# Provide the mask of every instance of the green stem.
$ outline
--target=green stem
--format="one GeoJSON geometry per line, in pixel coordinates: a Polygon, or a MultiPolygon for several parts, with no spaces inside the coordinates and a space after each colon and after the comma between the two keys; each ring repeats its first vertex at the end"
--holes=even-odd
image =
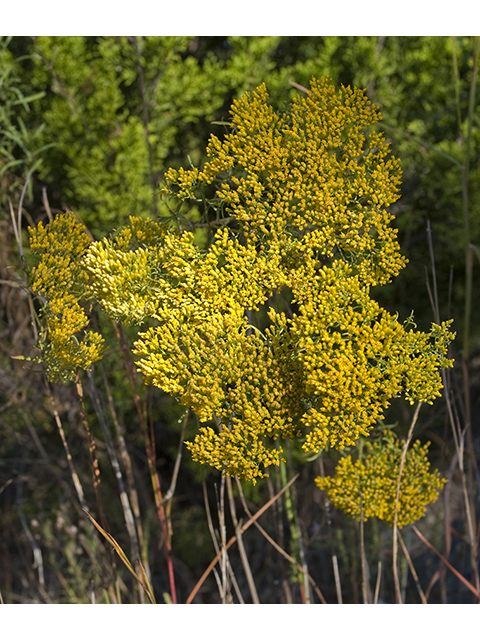
{"type": "MultiPolygon", "coordinates": [[[[302,564],[301,541],[301,534],[296,512],[294,506],[290,489],[285,490],[285,507],[291,533],[291,538],[292,554],[296,560],[300,565],[302,564]]],[[[299,585],[303,604],[306,604],[306,596],[302,576],[295,565],[293,565],[294,579],[299,585]]],[[[285,462],[281,462],[280,469],[282,487],[285,487],[287,483],[287,471],[285,462]]]]}

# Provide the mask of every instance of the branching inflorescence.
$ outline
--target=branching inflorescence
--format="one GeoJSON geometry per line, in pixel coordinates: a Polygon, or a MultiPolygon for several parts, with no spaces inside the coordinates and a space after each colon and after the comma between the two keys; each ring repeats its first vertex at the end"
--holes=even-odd
{"type": "Polygon", "coordinates": [[[45,297],[48,335],[42,354],[51,377],[73,378],[78,367],[88,368],[103,355],[102,337],[92,332],[75,336],[88,320],[80,301],[97,301],[110,317],[125,323],[149,323],[149,328],[140,332],[134,346],[138,368],[147,382],[160,388],[196,413],[202,425],[193,442],[186,443],[194,459],[229,474],[255,481],[282,458],[281,439],[301,438],[305,451],[316,452],[327,446],[339,449],[354,445],[360,436],[367,437],[394,397],[403,394],[410,401],[432,402],[442,388],[439,368],[453,366],[446,356],[450,340],[449,323],[434,325],[428,334],[401,323],[371,298],[371,287],[391,281],[405,265],[387,207],[397,200],[401,169],[381,134],[370,129],[382,116],[360,90],[334,87],[327,79],[313,80],[308,94],[295,97],[289,109],[279,114],[269,104],[265,85],[232,104],[231,132],[221,140],[213,135],[207,148],[208,160],[202,169],[168,170],[162,191],[175,200],[203,202],[227,216],[206,249],[198,245],[194,234],[168,222],[131,219],[131,224],[112,238],[92,243],[70,213],[32,232],[32,246],[42,257],[33,274],[33,289],[45,297]],[[281,298],[289,300],[288,310],[276,303],[281,298]]]}
{"type": "Polygon", "coordinates": [[[437,499],[439,490],[444,486],[446,480],[440,478],[438,470],[430,473],[430,464],[427,458],[429,443],[422,445],[418,439],[406,453],[405,464],[400,475],[401,460],[403,444],[388,432],[382,441],[366,442],[366,457],[353,463],[350,455],[342,458],[337,465],[335,475],[331,477],[317,478],[315,482],[321,489],[326,490],[330,499],[335,507],[358,519],[363,517],[365,521],[374,516],[386,521],[393,527],[395,520],[397,485],[400,476],[400,484],[397,524],[400,528],[417,520],[425,515],[427,505],[437,499]]]}

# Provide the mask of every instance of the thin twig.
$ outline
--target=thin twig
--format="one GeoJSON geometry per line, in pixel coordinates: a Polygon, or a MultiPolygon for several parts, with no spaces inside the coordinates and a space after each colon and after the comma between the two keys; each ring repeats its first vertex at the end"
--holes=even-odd
{"type": "MultiPolygon", "coordinates": [[[[251,518],[241,527],[240,531],[242,534],[282,495],[298,478],[300,474],[297,473],[281,490],[262,507],[257,511],[255,515],[251,518]]],[[[187,599],[186,604],[190,604],[193,600],[206,579],[220,558],[224,551],[220,550],[205,571],[200,579],[197,583],[187,599]]],[[[229,549],[236,541],[236,534],[225,544],[225,551],[229,549]]]]}
{"type": "MultiPolygon", "coordinates": [[[[110,429],[101,406],[100,400],[93,375],[91,371],[87,373],[90,384],[90,398],[104,437],[107,451],[114,474],[118,484],[121,502],[126,526],[130,540],[131,548],[131,556],[135,563],[140,556],[140,549],[133,515],[128,496],[126,491],[122,472],[115,448],[110,429]]],[[[83,396],[80,380],[77,377],[77,390],[81,399],[83,396]]]]}
{"type": "Polygon", "coordinates": [[[143,530],[140,518],[140,511],[138,495],[134,479],[132,463],[126,444],[124,436],[124,429],[119,421],[103,364],[100,363],[101,370],[109,407],[112,418],[114,424],[124,469],[125,469],[131,507],[133,512],[138,538],[138,542],[142,556],[142,561],[148,576],[151,578],[147,555],[143,549],[143,530]]]}
{"type": "MultiPolygon", "coordinates": [[[[298,562],[296,559],[291,556],[274,540],[271,537],[256,520],[253,524],[265,538],[280,554],[300,571],[304,573],[305,569],[298,562]]],[[[310,574],[306,574],[309,582],[317,594],[322,604],[327,604],[325,598],[310,574]]],[[[236,478],[237,485],[239,489],[241,501],[245,511],[249,518],[253,517],[247,505],[239,479],[236,478]]]]}
{"type": "Polygon", "coordinates": [[[163,504],[163,499],[160,482],[156,466],[155,443],[153,424],[150,420],[150,429],[148,425],[147,409],[139,394],[134,368],[120,322],[114,322],[114,325],[119,343],[124,356],[125,366],[134,401],[144,436],[151,481],[154,494],[157,511],[164,537],[171,594],[173,604],[177,603],[170,539],[166,514],[163,504]]]}
{"type": "Polygon", "coordinates": [[[217,495],[217,504],[219,527],[220,532],[221,548],[223,552],[221,556],[222,591],[222,603],[227,605],[227,595],[229,592],[229,585],[227,581],[227,553],[225,549],[226,539],[226,530],[225,515],[224,500],[225,480],[225,476],[222,475],[220,486],[220,500],[217,495]]]}
{"type": "Polygon", "coordinates": [[[332,559],[334,574],[335,584],[338,604],[343,604],[340,576],[337,557],[334,553],[332,559]]]}
{"type": "MultiPolygon", "coordinates": [[[[477,545],[473,519],[474,507],[469,497],[467,482],[467,475],[464,465],[464,443],[465,433],[468,428],[468,445],[470,455],[473,450],[471,435],[470,396],[470,387],[468,367],[468,348],[465,352],[465,342],[462,360],[464,387],[465,419],[466,425],[463,431],[455,414],[455,409],[451,401],[449,379],[446,370],[441,371],[442,380],[445,391],[444,395],[458,459],[458,463],[460,471],[468,534],[470,546],[471,562],[477,588],[480,588],[480,578],[478,570],[478,562],[477,545]]],[[[434,250],[431,230],[428,224],[427,229],[427,237],[432,270],[434,293],[437,288],[434,250]]],[[[438,297],[436,294],[433,307],[435,322],[440,324],[440,316],[438,304],[438,297]]],[[[468,243],[466,271],[471,269],[472,247],[467,238],[468,243]]],[[[469,455],[470,470],[477,466],[475,456],[469,455]]],[[[464,314],[470,313],[467,308],[464,314]]]]}
{"type": "MultiPolygon", "coordinates": [[[[472,433],[472,423],[470,391],[471,387],[469,365],[470,330],[473,295],[473,257],[471,247],[471,206],[469,192],[470,168],[472,145],[472,135],[475,113],[476,89],[479,67],[480,45],[480,38],[474,36],[472,68],[470,81],[467,120],[467,131],[466,138],[462,139],[462,149],[464,153],[464,162],[462,170],[462,196],[464,228],[465,262],[465,297],[463,337],[462,360],[464,387],[465,421],[467,432],[467,444],[468,462],[467,475],[469,489],[473,484],[473,475],[476,464],[472,433]]],[[[471,564],[477,590],[480,590],[480,578],[478,568],[478,556],[473,518],[469,515],[468,522],[470,542],[471,564]]],[[[475,507],[473,497],[470,501],[469,512],[474,513],[475,507]]]]}
{"type": "MultiPolygon", "coordinates": [[[[212,541],[214,546],[214,549],[217,554],[219,553],[219,549],[217,537],[216,537],[208,499],[207,489],[205,481],[201,484],[203,484],[203,495],[204,499],[205,511],[207,519],[207,523],[212,541]]],[[[214,571],[216,581],[220,596],[222,599],[222,585],[216,571],[214,571]]]]}
{"type": "Polygon", "coordinates": [[[364,527],[363,506],[361,494],[360,495],[361,504],[360,525],[360,547],[361,555],[362,577],[362,592],[363,596],[364,604],[371,604],[371,598],[369,582],[369,578],[368,565],[366,557],[364,535],[364,527]]]}
{"type": "Polygon", "coordinates": [[[405,461],[407,450],[411,440],[414,428],[418,418],[419,412],[422,404],[420,401],[417,405],[402,452],[400,462],[397,483],[394,518],[393,529],[393,571],[396,601],[398,605],[402,603],[401,593],[398,575],[397,559],[398,551],[397,526],[398,520],[398,512],[400,496],[401,478],[405,461]]]}
{"type": "Polygon", "coordinates": [[[53,217],[48,199],[46,187],[42,187],[42,202],[44,206],[48,218],[50,222],[53,221],[53,217]]]}
{"type": "Polygon", "coordinates": [[[189,410],[187,410],[185,414],[183,419],[179,445],[176,458],[170,486],[167,492],[164,497],[164,501],[165,503],[171,500],[175,492],[178,475],[181,462],[184,442],[184,436],[189,416],[189,410]]]}
{"type": "Polygon", "coordinates": [[[167,523],[166,515],[164,509],[160,481],[156,467],[155,458],[155,448],[153,432],[153,425],[151,425],[150,440],[147,433],[145,434],[146,440],[146,448],[149,467],[158,515],[164,537],[171,594],[173,604],[177,604],[177,600],[175,583],[173,567],[171,546],[167,523]]]}
{"type": "MultiPolygon", "coordinates": [[[[295,502],[292,498],[292,491],[286,491],[285,496],[285,510],[291,534],[291,547],[292,551],[301,562],[300,543],[301,534],[296,511],[294,506],[295,502]]],[[[294,572],[295,580],[298,584],[301,598],[303,604],[306,604],[306,595],[300,574],[295,570],[294,572]]],[[[285,462],[280,462],[280,475],[282,484],[286,484],[287,472],[287,467],[285,462]]]]}
{"type": "Polygon", "coordinates": [[[21,234],[21,228],[22,212],[23,202],[28,184],[31,176],[33,172],[33,169],[31,169],[28,174],[22,191],[18,209],[17,228],[18,236],[16,232],[19,253],[22,264],[24,264],[24,256],[22,239],[21,234]]]}
{"type": "Polygon", "coordinates": [[[18,502],[17,507],[22,526],[29,541],[32,548],[33,553],[34,557],[34,561],[33,568],[38,570],[39,584],[43,587],[45,586],[44,569],[43,557],[42,552],[40,547],[36,541],[29,528],[23,511],[19,503],[18,502]]]}
{"type": "Polygon", "coordinates": [[[373,604],[378,604],[381,580],[382,570],[382,562],[380,561],[378,562],[377,577],[375,589],[373,604]]]}
{"type": "Polygon", "coordinates": [[[402,549],[415,582],[419,593],[422,604],[427,604],[427,600],[423,591],[421,587],[419,579],[407,548],[399,531],[397,533],[399,538],[402,549]]]}
{"type": "Polygon", "coordinates": [[[480,592],[449,563],[446,559],[423,535],[417,528],[414,524],[412,527],[417,536],[435,553],[440,559],[463,583],[476,597],[476,598],[480,599],[480,592]]]}
{"type": "MultiPolygon", "coordinates": [[[[217,537],[214,530],[208,498],[207,490],[205,482],[203,482],[203,490],[205,509],[207,517],[207,522],[216,554],[220,551],[218,544],[217,537]]],[[[245,603],[232,569],[229,562],[228,567],[230,577],[240,604],[245,604],[245,603]]],[[[215,570],[214,572],[221,599],[222,597],[222,584],[217,572],[215,570]]]]}
{"type": "Polygon", "coordinates": [[[260,604],[259,598],[248,558],[243,541],[243,537],[241,533],[241,526],[237,518],[236,510],[232,487],[231,479],[228,475],[226,478],[227,491],[229,502],[230,512],[237,537],[239,552],[252,599],[253,604],[260,604]]]}
{"type": "Polygon", "coordinates": [[[57,428],[59,432],[66,455],[73,483],[82,509],[88,510],[88,508],[81,483],[78,475],[76,472],[68,445],[60,418],[59,414],[54,405],[53,396],[47,381],[45,381],[47,393],[50,401],[57,428]]]}
{"type": "Polygon", "coordinates": [[[310,94],[311,92],[311,91],[302,85],[290,80],[289,83],[290,85],[306,94],[310,94]]]}

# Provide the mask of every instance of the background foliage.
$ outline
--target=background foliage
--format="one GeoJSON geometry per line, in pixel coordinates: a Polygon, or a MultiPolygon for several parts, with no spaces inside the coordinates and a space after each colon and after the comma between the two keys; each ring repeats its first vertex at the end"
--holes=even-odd
{"type": "MultiPolygon", "coordinates": [[[[156,468],[164,494],[170,486],[183,427],[183,410],[158,390],[139,387],[136,403],[119,346],[113,347],[107,363],[85,379],[85,416],[93,436],[86,431],[75,385],[47,385],[42,375],[14,356],[35,355],[29,298],[22,284],[22,263],[30,264],[25,229],[67,208],[74,209],[96,239],[124,224],[130,215],[157,217],[169,213],[157,187],[167,168],[202,164],[209,134],[222,135],[231,101],[265,81],[273,104],[280,108],[298,91],[291,82],[307,87],[312,76],[329,75],[334,82],[366,88],[368,97],[379,105],[384,118],[381,125],[404,169],[400,200],[392,206],[401,246],[410,263],[392,284],[377,290],[378,302],[405,320],[413,308],[420,329],[427,330],[435,316],[430,297],[438,296],[438,319],[453,318],[457,338],[450,353],[457,361],[449,381],[457,421],[465,432],[468,492],[473,514],[478,513],[480,307],[472,303],[479,288],[477,259],[480,228],[480,107],[474,93],[478,39],[465,37],[2,37],[0,44],[0,423],[1,593],[5,602],[39,602],[138,601],[143,595],[87,521],[72,480],[72,463],[91,513],[99,517],[99,495],[109,530],[129,556],[134,549],[120,498],[128,492],[158,602],[169,588],[165,558],[165,539],[158,523],[138,405],[144,406],[155,438],[156,468]],[[22,212],[24,250],[12,227],[11,209],[22,212]],[[94,441],[101,486],[93,486],[89,449],[94,441]],[[433,277],[429,238],[434,249],[436,288],[433,277]],[[67,461],[62,436],[68,444],[72,462],[67,461]],[[122,490],[115,458],[126,488],[122,490]]],[[[292,447],[287,466],[252,488],[244,485],[246,503],[254,512],[281,488],[285,475],[301,474],[284,501],[277,502],[259,521],[278,543],[308,568],[328,603],[337,601],[332,556],[339,564],[344,602],[362,602],[360,535],[358,525],[330,507],[312,479],[331,470],[336,458],[323,457],[307,464],[304,454],[292,447]]],[[[219,476],[192,463],[188,454],[183,455],[174,498],[166,503],[179,601],[183,603],[215,553],[205,514],[203,481],[215,525],[218,529],[219,476]]],[[[462,500],[462,480],[444,400],[423,408],[414,434],[423,441],[432,440],[430,460],[451,481],[421,524],[431,541],[467,579],[474,582],[479,560],[472,561],[462,500]]],[[[301,602],[306,590],[292,566],[253,526],[243,539],[261,603],[301,602]]],[[[472,595],[407,528],[404,537],[429,602],[472,602],[472,595]]],[[[394,602],[391,562],[391,528],[374,519],[365,526],[365,550],[374,584],[379,559],[383,563],[380,599],[394,602]]],[[[398,433],[406,435],[413,414],[407,404],[394,404],[386,422],[396,424],[398,433]]],[[[252,601],[238,553],[231,550],[231,561],[245,601],[252,601]]],[[[403,601],[418,602],[419,595],[402,559],[403,601]]],[[[212,574],[194,601],[217,602],[220,597],[212,574]]],[[[98,317],[113,346],[116,341],[115,326],[98,317]]],[[[194,418],[186,416],[186,436],[197,428],[194,418]]],[[[229,513],[225,525],[229,539],[236,519],[229,513]]]]}

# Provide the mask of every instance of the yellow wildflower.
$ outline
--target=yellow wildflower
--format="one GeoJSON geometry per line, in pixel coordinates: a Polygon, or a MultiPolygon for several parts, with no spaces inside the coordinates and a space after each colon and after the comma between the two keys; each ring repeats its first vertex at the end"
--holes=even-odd
{"type": "Polygon", "coordinates": [[[46,321],[46,339],[42,337],[39,342],[39,346],[49,379],[57,381],[73,380],[78,368],[89,369],[93,363],[101,358],[104,352],[103,339],[99,333],[85,330],[89,322],[85,311],[80,304],[80,299],[84,296],[87,278],[81,261],[90,244],[90,240],[82,224],[78,222],[73,213],[58,216],[45,227],[41,222],[36,229],[30,229],[30,245],[33,252],[41,255],[40,263],[31,270],[31,284],[33,291],[47,301],[42,310],[46,321]]]}
{"type": "MultiPolygon", "coordinates": [[[[80,242],[74,250],[71,242],[79,231],[70,221],[53,223],[34,240],[43,260],[35,273],[46,299],[78,306],[80,299],[97,301],[109,316],[125,323],[144,324],[134,345],[138,368],[147,383],[158,386],[196,413],[203,426],[188,446],[195,460],[254,481],[283,456],[278,439],[302,437],[306,451],[317,451],[328,444],[339,449],[354,444],[360,435],[367,436],[393,397],[403,393],[409,401],[431,402],[441,391],[439,368],[452,366],[445,353],[452,336],[446,322],[427,333],[410,330],[371,299],[371,287],[391,280],[405,266],[387,208],[398,198],[400,170],[381,134],[369,130],[382,116],[360,90],[343,87],[337,91],[327,78],[312,81],[310,94],[295,98],[290,108],[279,114],[270,106],[265,85],[233,103],[231,132],[222,140],[212,136],[203,168],[168,170],[163,191],[178,200],[204,201],[207,214],[214,211],[218,227],[206,249],[197,246],[194,234],[174,225],[131,218],[129,227],[100,242],[80,242]],[[55,287],[42,285],[51,279],[63,283],[74,298],[62,298],[55,287]],[[63,244],[61,259],[54,265],[50,246],[63,244]],[[205,192],[216,192],[209,200],[205,192]]],[[[80,326],[80,317],[62,325],[63,343],[51,341],[49,354],[52,364],[57,354],[62,368],[81,366],[79,358],[64,349],[80,326]]],[[[101,355],[94,341],[86,344],[91,363],[101,355]]]]}
{"type": "MultiPolygon", "coordinates": [[[[366,443],[366,458],[353,463],[350,455],[340,459],[333,477],[318,477],[315,481],[318,487],[325,491],[335,507],[358,519],[362,516],[365,521],[371,517],[378,517],[393,526],[399,473],[403,444],[389,433],[382,442],[366,443]]],[[[418,439],[407,452],[401,478],[397,521],[400,528],[417,520],[425,515],[427,505],[437,500],[439,492],[446,482],[436,469],[432,474],[429,470],[430,464],[427,457],[429,443],[422,445],[418,439]]]]}

